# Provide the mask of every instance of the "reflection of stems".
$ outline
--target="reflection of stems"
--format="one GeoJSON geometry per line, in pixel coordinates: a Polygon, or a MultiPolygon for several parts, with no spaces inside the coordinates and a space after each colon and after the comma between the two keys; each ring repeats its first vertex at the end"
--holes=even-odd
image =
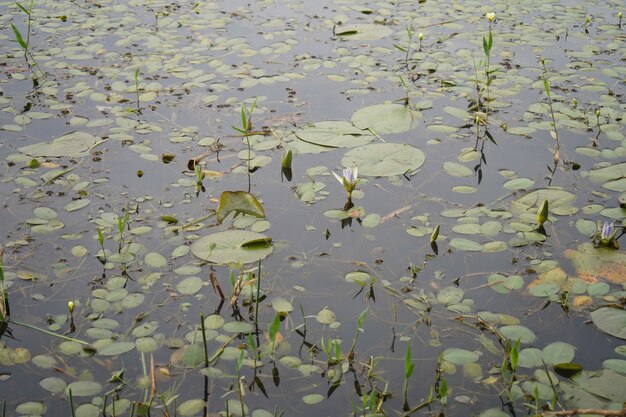
{"type": "Polygon", "coordinates": [[[201,328],[203,339],[204,353],[205,363],[205,367],[209,368],[209,362],[207,346],[206,332],[204,320],[205,321],[204,313],[200,315],[201,324],[201,328]]]}

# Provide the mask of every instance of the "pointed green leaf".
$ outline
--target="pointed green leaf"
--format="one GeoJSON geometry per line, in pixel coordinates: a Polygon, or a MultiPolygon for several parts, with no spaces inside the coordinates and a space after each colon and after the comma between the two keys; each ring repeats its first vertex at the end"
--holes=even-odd
{"type": "Polygon", "coordinates": [[[221,194],[216,216],[219,224],[232,212],[235,212],[235,216],[241,213],[250,215],[259,218],[265,218],[265,213],[262,205],[253,195],[244,191],[225,191],[221,194]]]}

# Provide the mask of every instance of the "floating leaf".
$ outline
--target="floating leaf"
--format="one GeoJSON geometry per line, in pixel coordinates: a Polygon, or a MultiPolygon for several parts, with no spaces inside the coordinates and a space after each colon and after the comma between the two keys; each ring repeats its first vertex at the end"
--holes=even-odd
{"type": "Polygon", "coordinates": [[[418,111],[412,110],[407,106],[401,104],[385,103],[365,107],[360,109],[353,113],[351,120],[354,125],[361,129],[372,129],[377,135],[399,133],[414,129],[417,125],[417,121],[422,118],[422,114],[418,111]]]}
{"type": "Polygon", "coordinates": [[[302,398],[304,403],[310,405],[316,404],[324,400],[324,396],[320,394],[309,394],[307,395],[306,395],[302,398]]]}
{"type": "Polygon", "coordinates": [[[473,175],[473,171],[469,168],[463,165],[453,162],[445,162],[443,165],[444,170],[450,175],[457,177],[468,177],[473,175]]]}
{"type": "Polygon", "coordinates": [[[621,339],[626,339],[626,311],[620,308],[606,307],[601,307],[592,312],[591,313],[591,317],[595,325],[601,330],[608,334],[621,339]]]}
{"type": "Polygon", "coordinates": [[[199,413],[203,410],[205,406],[205,402],[201,399],[194,399],[185,401],[178,406],[177,410],[178,414],[184,417],[191,416],[195,415],[199,413]]]}
{"type": "Polygon", "coordinates": [[[382,39],[392,34],[392,29],[386,25],[378,24],[370,24],[364,23],[362,24],[349,24],[340,26],[335,29],[335,35],[345,37],[349,39],[360,40],[375,40],[382,39]]]}
{"type": "Polygon", "coordinates": [[[178,292],[184,295],[192,295],[197,293],[201,289],[203,285],[203,281],[198,277],[188,277],[182,281],[177,284],[176,288],[178,292]]]}
{"type": "Polygon", "coordinates": [[[554,365],[554,369],[556,373],[562,376],[567,378],[571,378],[576,375],[582,372],[583,368],[581,365],[573,363],[560,363],[554,365]]]}
{"type": "Polygon", "coordinates": [[[454,238],[450,240],[449,245],[454,248],[459,250],[472,251],[479,251],[483,250],[483,245],[474,241],[468,239],[462,238],[454,238]]]}
{"type": "Polygon", "coordinates": [[[355,148],[347,152],[341,160],[341,164],[345,167],[358,167],[359,175],[368,176],[381,177],[399,175],[414,171],[423,164],[425,157],[422,151],[409,145],[396,143],[376,143],[355,148]]]}
{"type": "Polygon", "coordinates": [[[54,394],[58,394],[64,391],[68,384],[62,379],[57,377],[46,377],[39,382],[39,385],[46,390],[54,394]]]}
{"type": "Polygon", "coordinates": [[[221,194],[216,216],[218,223],[220,223],[232,212],[234,212],[236,216],[240,214],[245,214],[260,218],[265,218],[265,214],[262,204],[251,194],[244,191],[225,191],[221,194]]]}
{"type": "Polygon", "coordinates": [[[581,244],[575,249],[569,249],[565,251],[565,257],[571,261],[576,271],[581,278],[587,281],[592,282],[603,279],[614,283],[621,284],[626,283],[626,256],[623,252],[601,247],[597,248],[591,243],[587,242],[581,244]]]}
{"type": "Polygon", "coordinates": [[[271,305],[272,303],[272,308],[277,312],[281,313],[282,312],[289,312],[293,311],[293,305],[288,301],[283,298],[279,297],[272,299],[271,305]]]}
{"type": "Polygon", "coordinates": [[[90,134],[85,132],[73,132],[55,139],[49,143],[41,143],[25,146],[18,148],[21,152],[33,157],[75,157],[83,155],[96,143],[97,138],[90,134]]]}
{"type": "Polygon", "coordinates": [[[89,397],[97,395],[102,390],[102,386],[98,383],[93,381],[78,381],[68,384],[65,390],[67,396],[71,390],[73,397],[89,397]]]}
{"type": "Polygon", "coordinates": [[[334,312],[329,309],[325,308],[318,312],[318,313],[316,317],[317,321],[322,324],[328,324],[332,323],[336,320],[334,312]]]}
{"type": "Polygon", "coordinates": [[[303,128],[295,132],[298,139],[315,145],[333,148],[355,147],[367,144],[376,138],[371,132],[355,127],[352,123],[345,121],[322,121],[309,124],[303,128]]]}
{"type": "Polygon", "coordinates": [[[544,362],[548,365],[552,365],[566,363],[571,362],[573,359],[575,354],[573,346],[567,343],[561,342],[554,342],[545,347],[542,352],[542,358],[544,362]]]}
{"type": "Polygon", "coordinates": [[[227,264],[231,263],[240,264],[255,262],[268,256],[272,251],[271,241],[265,236],[258,233],[242,230],[229,230],[227,231],[219,232],[200,238],[193,242],[190,248],[192,253],[197,257],[209,262],[220,264],[227,264]]]}
{"type": "Polygon", "coordinates": [[[115,356],[123,354],[130,351],[130,350],[134,349],[135,345],[133,342],[114,342],[104,346],[98,350],[98,354],[102,356],[115,356]]]}
{"type": "Polygon", "coordinates": [[[536,338],[535,334],[531,330],[524,326],[518,325],[511,325],[509,326],[504,326],[499,329],[502,335],[514,342],[519,339],[522,343],[532,343],[536,338]]]}
{"type": "Polygon", "coordinates": [[[462,365],[475,362],[480,358],[481,354],[480,352],[470,351],[464,349],[454,348],[450,348],[443,351],[443,359],[447,361],[456,365],[462,365]]]}

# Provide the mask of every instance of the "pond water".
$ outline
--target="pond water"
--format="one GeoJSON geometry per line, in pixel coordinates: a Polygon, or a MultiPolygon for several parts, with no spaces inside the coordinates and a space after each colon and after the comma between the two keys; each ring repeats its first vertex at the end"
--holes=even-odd
{"type": "Polygon", "coordinates": [[[619,1],[329,1],[107,1],[63,2],[39,0],[21,3],[2,1],[0,116],[2,271],[0,275],[0,397],[3,415],[165,416],[472,415],[491,417],[583,408],[621,409],[626,397],[626,291],[626,255],[618,248],[626,211],[626,138],[624,134],[624,32],[619,1]]]}

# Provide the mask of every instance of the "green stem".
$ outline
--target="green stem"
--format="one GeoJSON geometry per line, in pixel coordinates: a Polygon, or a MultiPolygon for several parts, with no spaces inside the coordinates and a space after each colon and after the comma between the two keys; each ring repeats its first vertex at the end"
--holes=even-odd
{"type": "Polygon", "coordinates": [[[12,319],[11,322],[12,323],[25,327],[56,337],[66,340],[75,342],[91,347],[91,344],[82,340],[73,338],[63,335],[55,333],[27,323],[25,323],[12,319]]]}

